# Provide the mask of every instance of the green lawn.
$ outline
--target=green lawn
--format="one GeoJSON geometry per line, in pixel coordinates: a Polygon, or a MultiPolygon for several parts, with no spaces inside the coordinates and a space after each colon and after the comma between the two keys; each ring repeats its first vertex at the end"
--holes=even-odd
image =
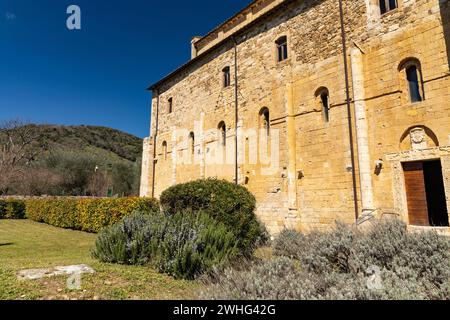
{"type": "Polygon", "coordinates": [[[0,220],[0,299],[191,299],[195,299],[201,286],[195,282],[175,280],[170,277],[158,273],[149,267],[112,265],[98,262],[89,255],[94,244],[96,235],[77,231],[66,230],[27,220],[0,220]],[[72,264],[87,264],[96,270],[95,274],[82,276],[82,289],[78,291],[71,291],[66,288],[66,277],[56,277],[33,280],[20,281],[16,279],[16,272],[25,269],[51,267],[72,264]]]}

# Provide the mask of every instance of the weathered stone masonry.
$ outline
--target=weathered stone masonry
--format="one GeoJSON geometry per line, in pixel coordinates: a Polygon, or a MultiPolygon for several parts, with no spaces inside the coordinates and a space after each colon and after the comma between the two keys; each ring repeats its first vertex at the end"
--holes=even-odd
{"type": "Polygon", "coordinates": [[[381,15],[378,0],[343,0],[351,105],[351,116],[356,166],[352,168],[346,102],[344,69],[338,0],[257,0],[204,37],[195,37],[192,42],[192,60],[153,86],[151,137],[145,140],[141,188],[141,196],[157,195],[173,184],[206,177],[224,178],[233,181],[235,174],[235,127],[238,127],[238,183],[245,184],[258,200],[258,216],[274,234],[288,226],[304,230],[329,227],[336,219],[351,223],[355,221],[352,174],[357,175],[358,215],[392,213],[411,223],[409,214],[416,203],[415,196],[405,184],[403,162],[441,160],[447,208],[450,207],[450,6],[448,0],[398,0],[398,8],[381,15]],[[270,155],[278,154],[279,162],[274,169],[251,150],[255,146],[267,145],[262,136],[252,137],[250,128],[264,128],[262,108],[267,108],[270,115],[270,137],[279,136],[279,146],[267,143],[270,155]],[[422,101],[412,102],[405,70],[413,63],[417,64],[422,101]],[[287,36],[288,59],[278,62],[275,41],[282,36],[287,36]],[[329,122],[325,121],[320,94],[326,88],[329,95],[329,122]],[[225,164],[211,163],[207,159],[218,152],[227,160],[225,164]],[[235,59],[237,70],[238,123],[235,120],[235,59]],[[224,88],[223,73],[224,67],[230,67],[231,85],[224,88]],[[174,132],[185,128],[185,143],[174,132]],[[225,122],[225,142],[218,125],[225,122]],[[186,157],[194,161],[180,163],[186,157]],[[173,110],[168,112],[170,97],[173,110]],[[188,137],[193,132],[192,147],[188,137]]]}

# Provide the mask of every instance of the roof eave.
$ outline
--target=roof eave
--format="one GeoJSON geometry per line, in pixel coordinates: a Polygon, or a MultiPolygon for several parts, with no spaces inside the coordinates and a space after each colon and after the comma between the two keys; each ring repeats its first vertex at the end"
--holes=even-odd
{"type": "MultiPolygon", "coordinates": [[[[219,47],[228,41],[229,41],[249,28],[253,26],[263,20],[270,15],[279,8],[288,4],[293,0],[288,0],[283,2],[278,5],[255,19],[248,24],[244,26],[240,29],[236,31],[217,43],[206,50],[200,54],[179,67],[155,83],[148,87],[148,91],[153,91],[159,87],[163,83],[177,74],[188,67],[201,58],[203,58],[205,55],[219,47]]],[[[254,0],[249,6],[255,2],[254,0]]],[[[242,10],[243,12],[247,7],[242,10]]]]}

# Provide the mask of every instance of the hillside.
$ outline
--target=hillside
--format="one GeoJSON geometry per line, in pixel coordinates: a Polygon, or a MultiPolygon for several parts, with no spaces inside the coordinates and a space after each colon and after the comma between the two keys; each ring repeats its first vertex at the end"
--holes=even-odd
{"type": "Polygon", "coordinates": [[[122,196],[137,195],[139,191],[142,147],[142,139],[132,135],[111,128],[95,126],[65,126],[28,124],[27,127],[32,129],[34,142],[31,149],[37,153],[27,161],[20,164],[22,169],[7,181],[5,176],[3,194],[22,195],[65,195],[82,196],[86,195],[99,196],[113,195],[122,196]]]}
{"type": "Polygon", "coordinates": [[[142,139],[127,133],[111,128],[96,126],[68,126],[46,125],[33,125],[40,133],[41,142],[47,145],[60,147],[64,149],[67,148],[71,150],[76,149],[85,150],[94,148],[103,151],[107,151],[129,161],[135,162],[141,158],[142,150],[142,139]]]}

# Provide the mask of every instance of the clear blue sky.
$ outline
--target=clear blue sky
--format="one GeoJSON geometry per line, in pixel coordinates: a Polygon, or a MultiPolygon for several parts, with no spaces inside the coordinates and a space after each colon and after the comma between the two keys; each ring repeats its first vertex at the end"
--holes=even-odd
{"type": "Polygon", "coordinates": [[[148,136],[150,113],[150,93],[145,90],[148,86],[190,59],[190,38],[195,35],[203,35],[247,5],[251,0],[227,0],[223,1],[209,0],[173,1],[131,0],[0,0],[0,121],[17,118],[30,122],[58,124],[80,124],[110,126],[142,137],[148,136]],[[71,3],[81,7],[81,30],[69,31],[66,27],[66,9],[71,3]]]}

